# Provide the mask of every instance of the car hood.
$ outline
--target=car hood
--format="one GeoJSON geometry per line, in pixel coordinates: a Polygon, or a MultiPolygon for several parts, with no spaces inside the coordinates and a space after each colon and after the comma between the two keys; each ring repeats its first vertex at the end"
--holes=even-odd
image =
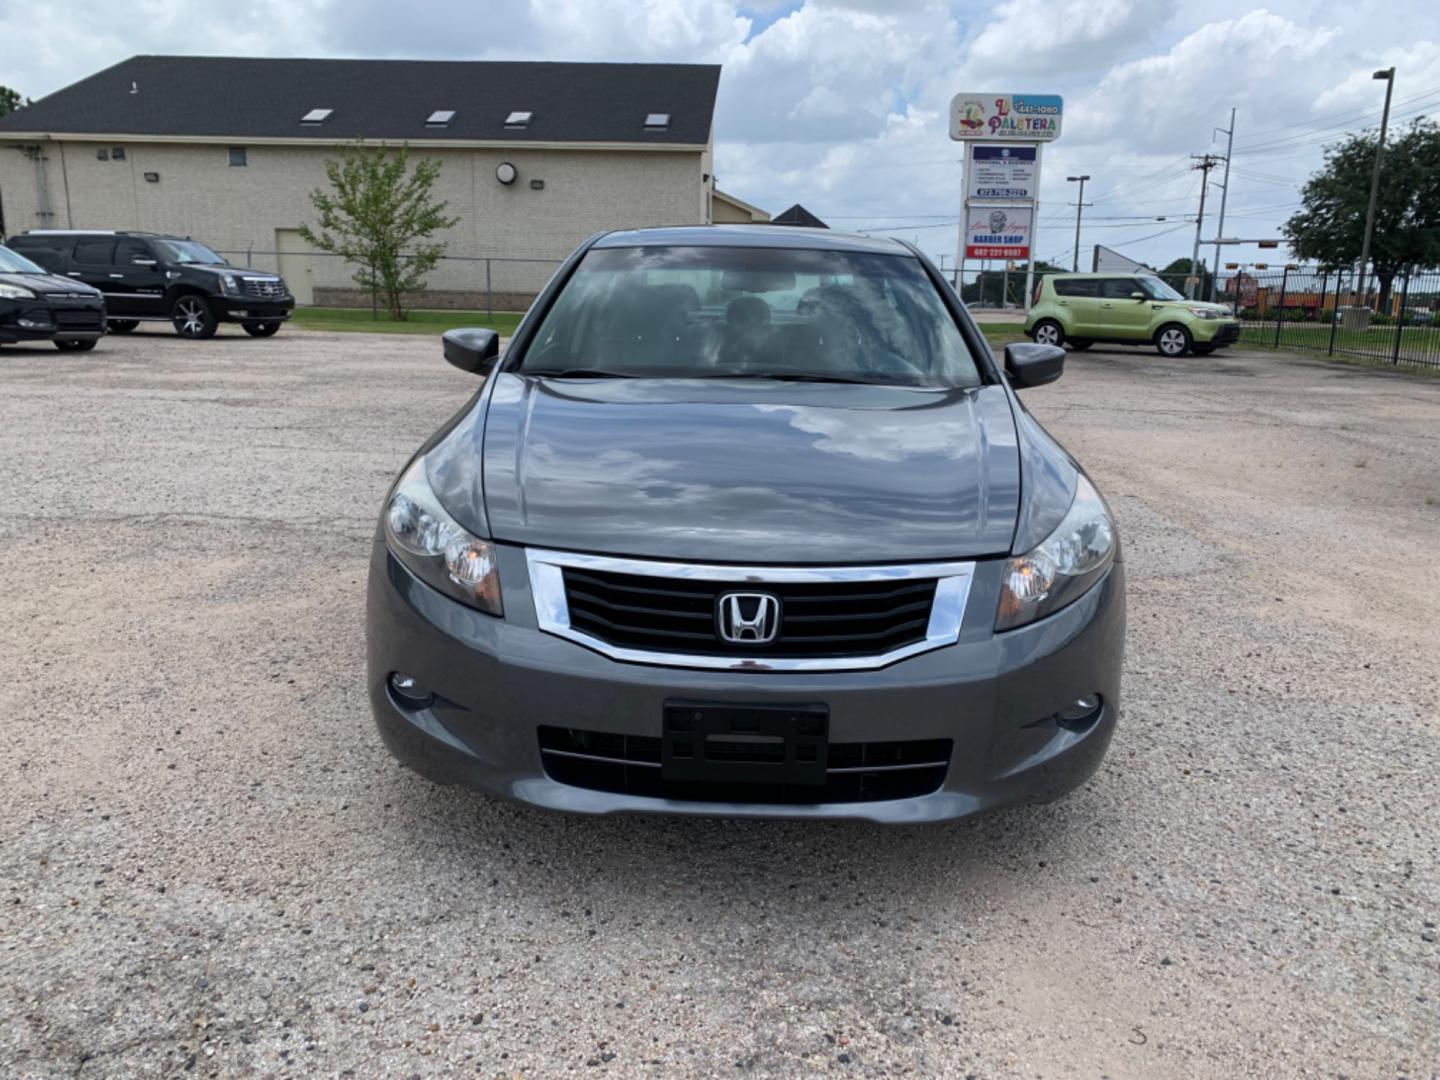
{"type": "Polygon", "coordinates": [[[48,274],[18,273],[0,273],[0,282],[17,285],[29,289],[39,295],[50,297],[59,295],[92,298],[100,295],[99,291],[87,285],[69,278],[48,274]]]}
{"type": "Polygon", "coordinates": [[[1179,300],[1181,301],[1161,301],[1155,302],[1156,305],[1179,312],[1187,311],[1191,309],[1203,310],[1227,316],[1232,314],[1231,308],[1226,305],[1196,301],[1179,300]]]}
{"type": "Polygon", "coordinates": [[[505,373],[496,376],[483,434],[483,488],[490,533],[499,540],[564,549],[694,561],[766,563],[867,563],[966,557],[1008,552],[1016,525],[1021,482],[1016,430],[1007,395],[998,385],[966,390],[720,380],[554,380],[505,373]]]}
{"type": "Polygon", "coordinates": [[[220,274],[243,274],[248,276],[266,278],[273,278],[279,276],[270,272],[264,271],[257,271],[247,267],[230,264],[187,263],[182,265],[184,269],[220,274]]]}

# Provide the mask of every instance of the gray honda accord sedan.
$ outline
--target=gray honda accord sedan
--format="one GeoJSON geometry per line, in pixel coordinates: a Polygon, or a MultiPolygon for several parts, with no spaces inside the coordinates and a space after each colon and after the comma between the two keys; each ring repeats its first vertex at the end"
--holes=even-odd
{"type": "Polygon", "coordinates": [[[448,361],[484,379],[475,395],[405,466],[387,497],[373,546],[368,598],[368,682],[375,720],[390,752],[422,775],[524,803],[569,811],[865,819],[895,824],[952,819],[1013,803],[1054,799],[1096,770],[1117,722],[1125,622],[1124,577],[1115,520],[1096,487],[1015,395],[1060,377],[1065,353],[1049,345],[1011,344],[1000,366],[952,289],[920,252],[902,242],[767,225],[651,229],[603,234],[581,245],[540,294],[503,354],[491,330],[450,330],[443,343],[448,361]]]}

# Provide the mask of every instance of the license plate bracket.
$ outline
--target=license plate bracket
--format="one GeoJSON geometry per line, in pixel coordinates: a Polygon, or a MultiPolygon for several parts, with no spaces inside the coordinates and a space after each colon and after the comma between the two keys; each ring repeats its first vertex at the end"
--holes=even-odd
{"type": "Polygon", "coordinates": [[[740,704],[669,700],[664,703],[664,734],[662,740],[662,777],[668,781],[728,784],[824,785],[827,777],[829,710],[824,704],[740,704]]]}

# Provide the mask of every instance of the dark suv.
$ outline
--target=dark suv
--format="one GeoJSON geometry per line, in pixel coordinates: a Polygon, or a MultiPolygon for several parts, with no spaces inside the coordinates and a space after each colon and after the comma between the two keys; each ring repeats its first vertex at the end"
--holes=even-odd
{"type": "Polygon", "coordinates": [[[142,232],[87,230],[31,230],[9,239],[8,246],[55,274],[84,282],[104,293],[110,331],[128,334],[141,322],[169,321],[182,336],[197,339],[213,337],[221,321],[238,322],[250,336],[273,336],[295,305],[283,277],[232,265],[207,246],[189,238],[142,232]]]}

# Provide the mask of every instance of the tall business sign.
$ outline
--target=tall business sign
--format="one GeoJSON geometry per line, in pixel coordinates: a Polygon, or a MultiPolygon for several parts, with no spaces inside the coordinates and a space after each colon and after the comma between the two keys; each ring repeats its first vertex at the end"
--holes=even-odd
{"type": "Polygon", "coordinates": [[[962,209],[957,258],[957,282],[963,280],[964,261],[996,259],[1027,261],[1025,304],[1028,311],[1033,287],[1033,233],[1038,215],[1042,145],[1059,137],[1063,118],[1063,99],[1057,95],[959,93],[951,100],[950,137],[965,144],[962,209]]]}

